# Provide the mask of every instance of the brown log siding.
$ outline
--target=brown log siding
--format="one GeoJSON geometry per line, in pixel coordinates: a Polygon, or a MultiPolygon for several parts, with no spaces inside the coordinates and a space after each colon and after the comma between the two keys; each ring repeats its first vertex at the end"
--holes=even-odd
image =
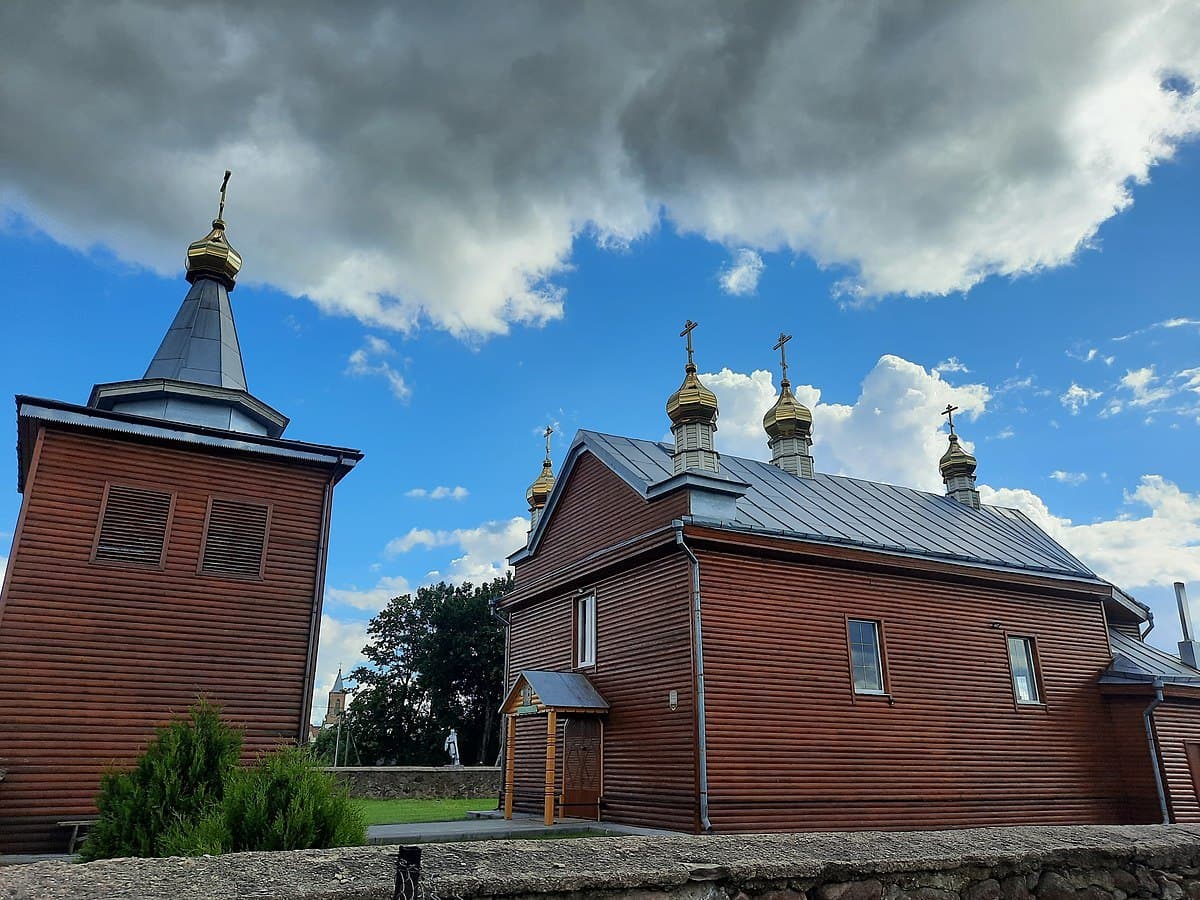
{"type": "Polygon", "coordinates": [[[570,565],[601,549],[650,531],[686,514],[687,498],[683,491],[648,504],[637,492],[590,453],[585,453],[579,458],[559,498],[534,556],[516,566],[518,586],[570,565]]]}
{"type": "MultiPolygon", "coordinates": [[[[597,647],[595,667],[583,670],[612,707],[605,723],[603,819],[688,831],[696,831],[695,708],[692,671],[689,573],[685,556],[676,552],[591,584],[597,596],[597,647]],[[668,709],[669,691],[678,690],[677,710],[668,709]]],[[[509,685],[522,669],[572,670],[572,603],[578,594],[574,591],[516,609],[512,619],[509,685]]],[[[520,811],[538,813],[542,811],[546,718],[525,716],[517,721],[514,805],[520,811]]],[[[560,754],[556,795],[561,791],[561,758],[560,754]]]]}
{"type": "Polygon", "coordinates": [[[1112,721],[1095,681],[1110,659],[1100,601],[1089,602],[923,577],[860,571],[702,550],[710,814],[717,831],[959,826],[1035,822],[1117,822],[1125,813],[1124,790],[1104,737],[1112,721]],[[853,696],[846,639],[846,616],[879,619],[884,625],[889,683],[893,699],[853,696]],[[1014,702],[1004,634],[1030,635],[1037,642],[1046,707],[1018,708],[1014,702]]]}
{"type": "Polygon", "coordinates": [[[1166,790],[1173,822],[1200,822],[1200,798],[1197,794],[1197,783],[1200,779],[1200,771],[1193,772],[1187,753],[1187,743],[1200,744],[1200,702],[1177,699],[1169,699],[1154,712],[1155,733],[1159,744],[1166,790]]]}
{"type": "Polygon", "coordinates": [[[1113,763],[1119,770],[1126,795],[1126,809],[1123,821],[1130,824],[1150,824],[1162,821],[1148,738],[1145,729],[1143,714],[1153,698],[1152,691],[1149,696],[1106,696],[1112,726],[1102,735],[1097,735],[1098,742],[1110,752],[1113,763]]]}
{"type": "Polygon", "coordinates": [[[93,798],[102,770],[129,764],[151,736],[153,726],[185,711],[200,693],[224,705],[227,718],[245,729],[247,757],[297,737],[304,719],[304,684],[327,472],[319,469],[47,429],[25,496],[0,619],[0,757],[9,774],[0,786],[0,847],[7,851],[60,848],[66,838],[51,827],[57,820],[94,813],[93,798]],[[105,482],[168,487],[178,493],[162,570],[89,562],[105,482]],[[272,504],[270,536],[262,580],[197,574],[207,501],[213,492],[272,504]]]}

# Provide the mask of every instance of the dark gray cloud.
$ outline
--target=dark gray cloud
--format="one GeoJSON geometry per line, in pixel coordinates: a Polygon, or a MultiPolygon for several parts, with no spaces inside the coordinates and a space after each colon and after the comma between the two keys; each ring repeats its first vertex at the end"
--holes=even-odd
{"type": "Polygon", "coordinates": [[[231,237],[247,259],[245,274],[371,324],[406,330],[424,322],[460,333],[488,334],[562,315],[563,293],[554,285],[580,232],[617,242],[636,240],[666,216],[674,227],[735,247],[797,251],[847,269],[846,297],[935,294],[966,289],[990,273],[1022,273],[1065,262],[1130,200],[1130,186],[1200,128],[1200,98],[1178,87],[1200,82],[1200,9],[1192,2],[992,3],[728,3],[712,0],[642,3],[253,3],[125,3],[7,3],[0,10],[0,201],[70,246],[104,243],[122,257],[164,271],[177,270],[183,245],[203,230],[223,168],[235,169],[228,211],[231,237]]]}

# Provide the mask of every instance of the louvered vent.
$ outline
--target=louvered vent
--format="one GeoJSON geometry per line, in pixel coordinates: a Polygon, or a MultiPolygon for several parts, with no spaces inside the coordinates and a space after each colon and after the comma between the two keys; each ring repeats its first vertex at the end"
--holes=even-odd
{"type": "Polygon", "coordinates": [[[267,536],[269,509],[267,505],[213,497],[211,501],[201,569],[204,573],[241,577],[257,577],[261,575],[267,536]]]}
{"type": "Polygon", "coordinates": [[[97,560],[157,566],[161,565],[172,504],[172,493],[109,485],[100,525],[94,557],[97,560]]]}

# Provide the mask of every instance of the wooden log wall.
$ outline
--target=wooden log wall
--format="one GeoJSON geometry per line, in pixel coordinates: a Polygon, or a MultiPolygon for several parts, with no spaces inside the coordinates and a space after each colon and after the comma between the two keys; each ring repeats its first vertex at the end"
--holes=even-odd
{"type": "Polygon", "coordinates": [[[1200,702],[1170,698],[1154,712],[1155,733],[1159,744],[1166,790],[1173,821],[1191,823],[1200,822],[1200,724],[1200,702]],[[1189,744],[1193,747],[1189,760],[1189,744]]]}
{"type": "MultiPolygon", "coordinates": [[[[605,820],[689,831],[697,830],[695,704],[691,654],[690,577],[686,557],[675,551],[588,586],[596,592],[597,640],[595,667],[582,670],[612,706],[604,727],[604,789],[601,815],[605,820]],[[668,708],[669,691],[678,691],[678,707],[673,711],[668,708]]],[[[579,593],[572,591],[513,610],[509,674],[510,687],[521,669],[572,670],[572,604],[579,593]]],[[[517,729],[514,805],[521,812],[541,813],[546,723],[544,716],[519,718],[517,729]]],[[[557,763],[557,793],[562,793],[562,755],[557,763]]]]}
{"type": "Polygon", "coordinates": [[[1153,698],[1152,691],[1149,696],[1106,696],[1111,725],[1102,739],[1104,746],[1108,747],[1114,764],[1119,770],[1126,796],[1126,808],[1123,821],[1132,824],[1155,824],[1162,820],[1148,738],[1146,734],[1143,713],[1153,698]]]}
{"type": "Polygon", "coordinates": [[[1110,658],[1100,600],[1088,601],[944,580],[701,549],[711,819],[718,831],[952,827],[1017,823],[1120,822],[1127,814],[1126,792],[1108,740],[1113,721],[1095,682],[1110,658]],[[890,698],[853,695],[845,617],[881,620],[890,698]],[[1038,645],[1045,706],[1019,708],[1014,704],[1005,633],[1031,636],[1038,645]]]}
{"type": "Polygon", "coordinates": [[[327,470],[53,429],[47,429],[26,490],[0,617],[0,762],[9,772],[0,787],[0,852],[65,849],[66,836],[53,823],[95,812],[93,800],[102,770],[131,763],[152,735],[153,727],[183,712],[202,694],[223,705],[227,719],[245,729],[246,758],[296,738],[308,713],[302,707],[327,470]],[[90,563],[105,481],[177,492],[163,569],[90,563]],[[196,574],[208,501],[212,493],[267,502],[273,506],[263,580],[196,574]]]}

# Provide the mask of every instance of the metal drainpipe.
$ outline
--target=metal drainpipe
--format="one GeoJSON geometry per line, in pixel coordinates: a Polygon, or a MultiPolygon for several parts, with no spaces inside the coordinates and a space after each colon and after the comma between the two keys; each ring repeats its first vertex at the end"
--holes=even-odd
{"type": "Polygon", "coordinates": [[[699,802],[701,824],[705,833],[712,833],[713,827],[709,817],[709,803],[706,734],[701,599],[699,564],[698,559],[685,542],[683,536],[683,523],[678,520],[672,522],[677,544],[689,557],[692,579],[693,635],[693,649],[696,666],[696,697],[698,724],[699,802]]]}
{"type": "Polygon", "coordinates": [[[1162,815],[1162,824],[1171,824],[1170,814],[1161,772],[1161,764],[1153,727],[1153,713],[1164,701],[1162,678],[1155,678],[1153,683],[1155,688],[1155,698],[1145,709],[1143,716],[1153,767],[1158,798],[1162,815]]]}
{"type": "MultiPolygon", "coordinates": [[[[510,645],[510,620],[497,610],[495,599],[489,602],[489,610],[492,617],[503,625],[505,629],[505,646],[500,699],[503,703],[507,695],[510,645]]],[[[501,790],[498,796],[498,809],[503,809],[503,792],[506,781],[506,774],[505,770],[507,757],[505,752],[507,740],[507,728],[503,716],[498,724],[499,732],[499,760],[501,790]]]]}

